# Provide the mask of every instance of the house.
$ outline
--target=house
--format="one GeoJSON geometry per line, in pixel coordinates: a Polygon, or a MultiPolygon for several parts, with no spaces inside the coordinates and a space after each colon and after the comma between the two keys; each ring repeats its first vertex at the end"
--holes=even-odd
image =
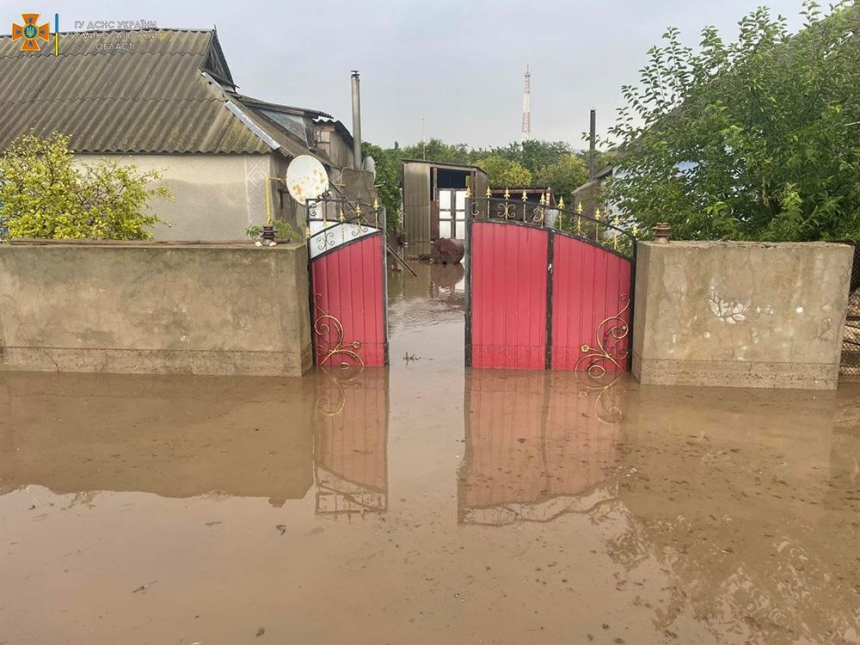
{"type": "Polygon", "coordinates": [[[291,199],[282,180],[293,157],[309,154],[317,157],[327,168],[332,183],[372,200],[373,175],[357,169],[352,150],[352,138],[343,124],[324,112],[269,103],[240,94],[214,30],[155,29],[147,30],[61,33],[58,57],[49,45],[36,52],[25,51],[9,36],[0,36],[0,152],[18,136],[31,131],[41,137],[57,131],[70,136],[70,145],[82,163],[99,157],[134,163],[142,170],[161,169],[174,200],[152,202],[152,210],[170,225],[158,225],[153,233],[160,240],[220,240],[244,238],[247,226],[266,222],[268,209],[273,216],[304,228],[304,208],[291,199]],[[115,41],[125,46],[109,46],[115,41]]]}
{"type": "Polygon", "coordinates": [[[488,185],[487,173],[474,166],[458,165],[406,159],[402,161],[403,185],[403,227],[409,243],[426,243],[441,238],[465,239],[466,211],[466,197],[468,189],[477,197],[485,196],[488,185]]]}
{"type": "Polygon", "coordinates": [[[603,197],[601,193],[602,186],[605,181],[613,176],[614,170],[614,166],[607,166],[607,167],[595,173],[594,178],[586,183],[580,186],[573,191],[574,202],[572,206],[575,210],[589,217],[594,217],[599,207],[601,213],[608,214],[610,210],[609,206],[603,202],[603,197]]]}

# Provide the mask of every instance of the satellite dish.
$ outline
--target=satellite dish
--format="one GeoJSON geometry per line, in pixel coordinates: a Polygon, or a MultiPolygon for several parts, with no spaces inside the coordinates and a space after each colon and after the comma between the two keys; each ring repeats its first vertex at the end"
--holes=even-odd
{"type": "Polygon", "coordinates": [[[287,169],[285,179],[288,190],[293,199],[303,206],[308,200],[314,200],[323,195],[329,188],[329,181],[325,168],[319,160],[309,155],[302,155],[293,159],[287,169]]]}

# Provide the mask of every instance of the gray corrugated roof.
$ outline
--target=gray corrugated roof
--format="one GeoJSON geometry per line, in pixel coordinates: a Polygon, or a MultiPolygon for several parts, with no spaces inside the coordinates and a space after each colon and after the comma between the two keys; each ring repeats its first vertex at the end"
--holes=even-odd
{"type": "Polygon", "coordinates": [[[0,151],[16,137],[30,130],[41,137],[57,131],[70,135],[72,148],[78,152],[101,153],[265,153],[273,150],[259,134],[261,130],[288,156],[309,153],[305,144],[292,137],[287,130],[263,119],[239,100],[214,31],[210,30],[160,30],[67,33],[60,36],[60,56],[54,56],[53,42],[44,44],[40,53],[20,52],[20,42],[0,35],[0,151]],[[226,101],[232,101],[250,121],[246,122],[227,107],[226,101]],[[119,43],[134,46],[131,50],[114,49],[105,51],[104,46],[119,43]]]}

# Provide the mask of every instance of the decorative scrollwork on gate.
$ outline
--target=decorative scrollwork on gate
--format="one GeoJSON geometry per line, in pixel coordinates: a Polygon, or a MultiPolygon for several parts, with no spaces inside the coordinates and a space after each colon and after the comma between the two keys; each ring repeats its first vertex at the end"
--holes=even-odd
{"type": "Polygon", "coordinates": [[[362,213],[361,203],[357,203],[354,208],[354,216],[346,220],[347,223],[352,224],[350,233],[353,238],[369,233],[371,229],[370,225],[365,219],[362,213]]]}
{"type": "Polygon", "coordinates": [[[356,238],[360,235],[364,235],[368,234],[372,230],[364,220],[356,220],[355,226],[351,227],[351,237],[356,238]]]}
{"type": "Polygon", "coordinates": [[[316,294],[314,303],[315,309],[318,314],[314,321],[314,332],[317,338],[316,347],[317,351],[318,365],[325,365],[330,359],[335,358],[336,366],[343,368],[357,367],[364,368],[364,362],[361,356],[356,352],[363,346],[360,341],[345,341],[345,334],[343,325],[341,321],[321,308],[319,302],[322,298],[322,294],[316,294]]]}
{"type": "Polygon", "coordinates": [[[627,359],[629,351],[624,341],[629,335],[629,323],[622,317],[630,306],[630,299],[628,295],[622,294],[619,299],[626,304],[618,313],[600,322],[596,329],[596,348],[586,344],[580,348],[584,355],[578,360],[575,366],[575,370],[580,371],[580,367],[585,363],[587,365],[584,370],[591,378],[599,378],[605,375],[607,371],[607,362],[612,364],[620,371],[625,371],[621,363],[627,359]]]}
{"type": "Polygon", "coordinates": [[[319,395],[316,402],[316,406],[319,413],[326,417],[334,417],[339,415],[343,412],[346,401],[346,388],[352,388],[356,387],[359,376],[363,370],[363,365],[360,365],[355,372],[351,370],[347,372],[348,376],[342,376],[331,373],[323,366],[320,371],[328,377],[328,390],[319,395]]]}
{"type": "Polygon", "coordinates": [[[507,199],[497,205],[497,213],[499,218],[507,220],[517,218],[517,204],[514,202],[510,202],[507,199]]]}
{"type": "Polygon", "coordinates": [[[335,238],[334,229],[335,227],[328,222],[324,222],[322,231],[316,235],[317,239],[317,248],[321,251],[327,250],[329,247],[333,247],[337,245],[337,241],[335,238]]]}
{"type": "Polygon", "coordinates": [[[363,220],[346,220],[336,223],[326,222],[322,230],[312,235],[316,240],[317,250],[324,251],[333,248],[347,241],[347,230],[350,239],[357,238],[369,234],[375,229],[363,220]]]}
{"type": "MultiPolygon", "coordinates": [[[[512,200],[510,192],[506,190],[503,199],[486,198],[486,206],[488,218],[492,209],[496,218],[506,220],[513,220],[529,224],[545,225],[546,213],[551,204],[549,195],[541,195],[539,204],[535,205],[534,202],[530,202],[527,192],[523,191],[522,197],[516,201],[512,200]]],[[[473,215],[477,216],[479,209],[473,200],[473,215]]]]}

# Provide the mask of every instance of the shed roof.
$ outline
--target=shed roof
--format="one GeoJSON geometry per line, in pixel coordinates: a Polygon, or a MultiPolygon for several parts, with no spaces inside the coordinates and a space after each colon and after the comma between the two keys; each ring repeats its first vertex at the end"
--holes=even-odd
{"type": "MultiPolygon", "coordinates": [[[[307,137],[296,137],[291,131],[258,113],[252,99],[239,95],[214,30],[154,29],[133,31],[76,32],[60,34],[60,54],[56,57],[52,46],[43,46],[41,52],[21,52],[20,43],[7,36],[0,36],[0,149],[6,148],[15,137],[30,131],[41,137],[56,131],[69,135],[73,151],[87,153],[265,153],[277,150],[287,156],[310,153],[307,137]],[[131,45],[131,50],[114,47],[123,44],[131,45]]],[[[266,104],[299,114],[317,112],[266,104]]]]}
{"type": "Polygon", "coordinates": [[[485,172],[481,168],[475,165],[439,162],[428,160],[422,160],[416,159],[404,158],[400,161],[404,164],[409,164],[424,165],[448,168],[458,170],[476,170],[481,172],[485,172]]]}

